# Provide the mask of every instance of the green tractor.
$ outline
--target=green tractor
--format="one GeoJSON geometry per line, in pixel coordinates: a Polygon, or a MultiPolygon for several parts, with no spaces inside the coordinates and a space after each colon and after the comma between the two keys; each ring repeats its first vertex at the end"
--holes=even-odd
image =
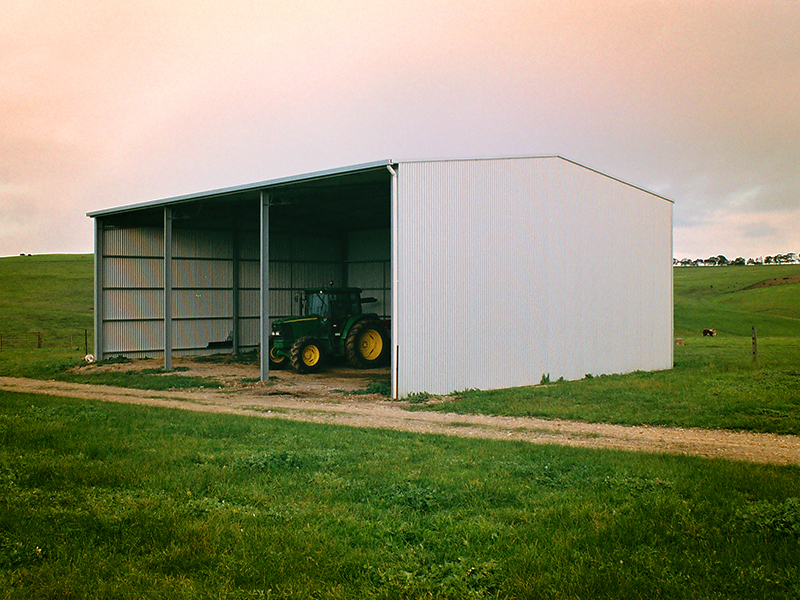
{"type": "Polygon", "coordinates": [[[289,364],[300,373],[311,373],[319,371],[330,358],[345,357],[349,364],[358,368],[373,368],[385,365],[389,356],[389,337],[377,314],[362,312],[362,304],[378,301],[373,298],[362,298],[360,288],[334,288],[304,289],[301,305],[302,315],[273,320],[269,348],[269,364],[271,369],[281,369],[289,364]]]}

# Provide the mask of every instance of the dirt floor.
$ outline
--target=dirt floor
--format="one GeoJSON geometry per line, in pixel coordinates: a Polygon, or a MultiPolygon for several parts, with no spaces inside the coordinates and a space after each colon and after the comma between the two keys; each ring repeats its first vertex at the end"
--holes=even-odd
{"type": "MultiPolygon", "coordinates": [[[[541,444],[556,444],[581,447],[694,455],[763,463],[800,465],[800,437],[713,430],[668,428],[640,426],[636,427],[529,418],[462,415],[433,412],[408,412],[406,403],[391,401],[378,394],[356,394],[377,378],[387,379],[389,370],[365,371],[338,367],[316,375],[299,375],[292,371],[272,371],[269,384],[258,382],[258,366],[202,362],[186,358],[176,358],[173,365],[181,375],[216,377],[224,386],[183,391],[149,391],[107,386],[0,377],[0,390],[166,407],[205,412],[231,413],[266,418],[276,418],[359,427],[384,428],[418,433],[512,440],[541,444]]],[[[155,359],[136,361],[114,365],[87,365],[81,370],[134,369],[151,369],[161,367],[164,362],[155,359]]]]}

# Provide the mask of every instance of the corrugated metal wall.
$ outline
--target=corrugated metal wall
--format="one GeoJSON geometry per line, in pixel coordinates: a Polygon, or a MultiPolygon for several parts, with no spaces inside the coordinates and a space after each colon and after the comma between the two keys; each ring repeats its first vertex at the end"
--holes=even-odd
{"type": "Polygon", "coordinates": [[[378,302],[363,305],[365,312],[373,312],[385,318],[391,318],[391,273],[390,250],[391,244],[390,229],[359,231],[350,233],[347,246],[348,250],[346,263],[347,277],[348,286],[362,288],[364,297],[374,297],[378,302]]]}
{"type": "Polygon", "coordinates": [[[539,383],[543,375],[573,379],[600,374],[672,368],[672,291],[671,202],[559,158],[516,159],[401,163],[399,170],[396,234],[398,302],[394,317],[398,324],[398,391],[401,396],[414,392],[446,393],[467,388],[493,389],[539,383]]]}
{"type": "MultiPolygon", "coordinates": [[[[260,237],[257,231],[234,232],[227,230],[190,229],[183,224],[174,228],[172,238],[172,338],[175,355],[225,351],[225,342],[232,342],[234,333],[234,302],[238,296],[239,346],[242,352],[258,348],[260,316],[259,257],[260,237]],[[234,294],[234,279],[238,273],[238,292],[234,294]]],[[[164,336],[163,247],[163,227],[132,227],[128,228],[104,228],[102,244],[103,252],[102,328],[103,354],[107,356],[121,355],[138,357],[163,355],[164,336]]],[[[274,233],[270,238],[270,318],[299,314],[299,293],[302,289],[324,285],[331,281],[341,286],[345,281],[345,243],[342,239],[274,233]]]]}
{"type": "Polygon", "coordinates": [[[132,228],[105,228],[102,232],[103,263],[102,316],[102,349],[105,356],[121,354],[132,357],[153,356],[163,352],[164,331],[163,326],[164,301],[163,292],[163,228],[136,227],[132,228]]]}

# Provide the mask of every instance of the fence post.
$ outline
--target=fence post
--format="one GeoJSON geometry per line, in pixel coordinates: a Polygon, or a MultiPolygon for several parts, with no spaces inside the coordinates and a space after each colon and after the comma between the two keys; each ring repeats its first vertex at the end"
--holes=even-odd
{"type": "Polygon", "coordinates": [[[754,325],[752,328],[752,349],[753,363],[757,362],[757,329],[754,325]]]}
{"type": "Polygon", "coordinates": [[[38,332],[38,348],[41,349],[42,345],[42,333],[40,332],[38,332]]]}

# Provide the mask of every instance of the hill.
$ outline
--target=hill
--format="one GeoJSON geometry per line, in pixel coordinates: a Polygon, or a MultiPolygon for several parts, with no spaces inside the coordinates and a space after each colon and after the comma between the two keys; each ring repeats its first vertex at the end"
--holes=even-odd
{"type": "Polygon", "coordinates": [[[44,347],[63,347],[78,339],[83,346],[84,331],[88,330],[91,339],[93,324],[93,256],[89,254],[70,255],[43,255],[0,258],[0,335],[8,336],[34,332],[42,332],[44,347]]]}
{"type": "Polygon", "coordinates": [[[782,265],[778,266],[716,267],[682,267],[674,269],[674,323],[675,335],[679,337],[690,337],[698,335],[705,328],[715,328],[720,336],[751,336],[753,326],[757,327],[759,336],[772,337],[800,337],[800,265],[782,265]]]}

